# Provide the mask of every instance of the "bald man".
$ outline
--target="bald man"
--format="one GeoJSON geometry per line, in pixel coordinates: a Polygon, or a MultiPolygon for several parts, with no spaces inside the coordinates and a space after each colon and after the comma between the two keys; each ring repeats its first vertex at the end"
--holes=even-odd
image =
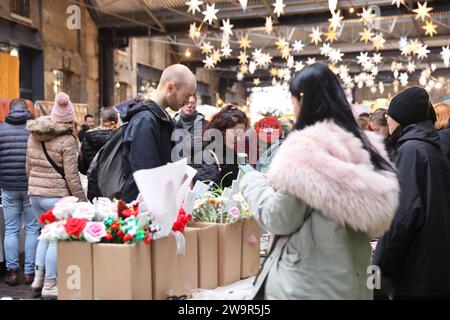
{"type": "Polygon", "coordinates": [[[171,136],[174,129],[173,122],[171,118],[165,109],[169,108],[176,112],[183,106],[196,91],[196,82],[195,75],[185,66],[180,64],[176,64],[168,67],[163,71],[157,88],[153,93],[149,100],[145,100],[130,106],[126,114],[124,121],[128,123],[124,136],[123,143],[123,170],[125,181],[120,196],[123,199],[128,202],[136,200],[139,192],[133,178],[133,173],[138,170],[158,167],[166,164],[172,162],[171,155],[173,144],[171,140],[171,136]]]}

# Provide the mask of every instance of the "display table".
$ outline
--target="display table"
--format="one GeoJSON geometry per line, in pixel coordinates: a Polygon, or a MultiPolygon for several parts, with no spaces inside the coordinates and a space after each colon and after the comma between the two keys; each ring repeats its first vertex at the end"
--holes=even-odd
{"type": "Polygon", "coordinates": [[[191,300],[249,300],[253,291],[253,283],[256,277],[251,277],[246,279],[236,282],[228,286],[223,287],[219,287],[212,290],[198,289],[193,292],[191,300]]]}

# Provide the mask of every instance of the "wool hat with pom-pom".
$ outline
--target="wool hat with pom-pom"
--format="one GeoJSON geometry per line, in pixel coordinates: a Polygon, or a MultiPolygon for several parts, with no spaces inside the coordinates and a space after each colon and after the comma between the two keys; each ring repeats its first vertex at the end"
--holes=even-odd
{"type": "Polygon", "coordinates": [[[51,113],[51,117],[54,121],[62,123],[66,123],[74,121],[75,114],[73,106],[68,95],[63,92],[61,92],[56,95],[55,100],[51,113]]]}

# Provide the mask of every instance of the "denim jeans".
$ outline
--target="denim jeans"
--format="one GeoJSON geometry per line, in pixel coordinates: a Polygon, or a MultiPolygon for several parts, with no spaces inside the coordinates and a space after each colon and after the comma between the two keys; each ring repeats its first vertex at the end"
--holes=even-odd
{"type": "Polygon", "coordinates": [[[2,194],[3,210],[5,221],[5,245],[6,265],[8,270],[19,270],[19,235],[22,224],[22,217],[24,222],[25,232],[25,259],[24,270],[25,274],[34,274],[35,264],[36,247],[38,242],[37,238],[40,232],[40,228],[35,215],[31,207],[29,199],[27,195],[27,191],[15,191],[2,189],[2,194]]]}
{"type": "MultiPolygon", "coordinates": [[[[40,269],[45,269],[45,277],[53,279],[56,278],[57,272],[57,251],[56,242],[51,242],[44,240],[39,240],[36,253],[36,260],[35,265],[40,269]]],[[[31,206],[32,206],[36,216],[39,218],[41,214],[53,208],[56,203],[61,199],[59,198],[50,198],[42,197],[30,196],[31,206]]]]}

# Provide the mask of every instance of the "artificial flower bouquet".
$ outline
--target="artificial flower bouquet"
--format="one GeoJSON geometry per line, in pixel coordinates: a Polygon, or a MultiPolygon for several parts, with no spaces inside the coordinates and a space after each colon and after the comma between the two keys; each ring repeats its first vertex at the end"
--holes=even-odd
{"type": "Polygon", "coordinates": [[[197,198],[192,215],[193,217],[193,221],[199,222],[222,223],[226,224],[235,222],[241,219],[251,218],[253,215],[247,203],[240,193],[231,194],[232,191],[228,188],[223,189],[217,185],[197,198]]]}
{"type": "Polygon", "coordinates": [[[38,222],[45,224],[38,239],[48,240],[46,241],[71,240],[76,240],[85,241],[91,243],[107,243],[128,244],[142,242],[147,244],[151,241],[153,234],[160,229],[153,223],[148,215],[140,215],[138,201],[128,204],[121,200],[116,200],[112,201],[106,198],[95,199],[93,204],[86,202],[79,202],[77,197],[64,197],[53,208],[42,214],[38,222]]]}

